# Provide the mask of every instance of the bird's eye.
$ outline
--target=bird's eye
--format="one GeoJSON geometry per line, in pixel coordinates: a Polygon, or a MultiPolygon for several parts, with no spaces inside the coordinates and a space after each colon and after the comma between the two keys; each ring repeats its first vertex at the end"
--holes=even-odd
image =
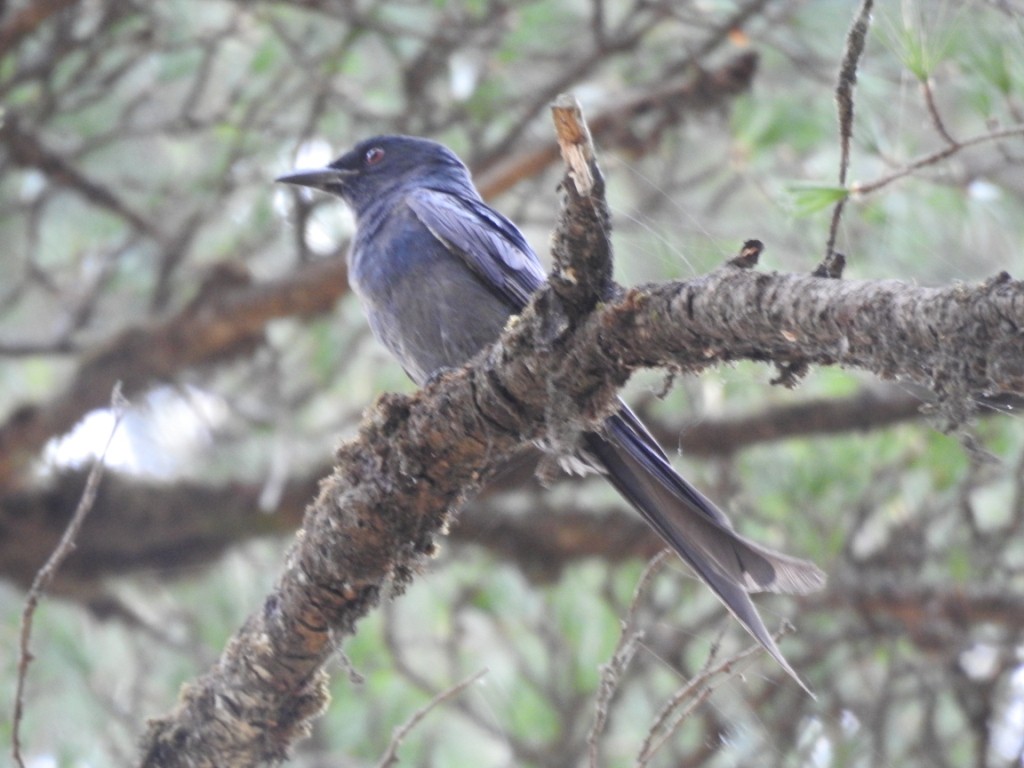
{"type": "Polygon", "coordinates": [[[364,161],[365,165],[370,166],[375,165],[382,161],[385,155],[385,151],[379,147],[374,147],[367,150],[364,156],[364,161]]]}

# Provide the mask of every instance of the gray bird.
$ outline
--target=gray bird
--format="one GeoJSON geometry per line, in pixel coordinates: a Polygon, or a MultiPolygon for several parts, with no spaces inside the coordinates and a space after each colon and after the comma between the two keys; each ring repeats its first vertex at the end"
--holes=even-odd
{"type": "MultiPolygon", "coordinates": [[[[546,279],[540,263],[516,225],[483,202],[464,164],[448,148],[429,140],[404,136],[379,136],[365,140],[323,169],[296,171],[277,180],[320,190],[342,197],[354,212],[358,229],[348,255],[349,281],[363,304],[372,331],[416,383],[423,385],[439,369],[459,366],[499,336],[510,315],[520,312],[546,279]]],[[[580,457],[603,474],[644,519],[703,580],[747,630],[804,689],[811,693],[782,655],[748,594],[763,591],[803,594],[823,587],[826,577],[814,564],[764,548],[737,533],[724,513],[673,469],[666,454],[624,402],[616,413],[605,421],[601,430],[583,435],[580,457]]]]}

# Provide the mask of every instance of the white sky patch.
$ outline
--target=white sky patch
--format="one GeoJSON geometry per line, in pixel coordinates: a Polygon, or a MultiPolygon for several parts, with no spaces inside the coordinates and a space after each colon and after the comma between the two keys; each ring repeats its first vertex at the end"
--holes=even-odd
{"type": "Polygon", "coordinates": [[[993,724],[992,733],[992,748],[1003,760],[1012,760],[1018,757],[1024,745],[1024,667],[1018,667],[1011,677],[1009,696],[1011,700],[1002,717],[993,724]]]}
{"type": "Polygon", "coordinates": [[[336,250],[340,243],[351,235],[355,230],[355,219],[349,208],[339,200],[330,205],[320,207],[314,211],[307,224],[307,243],[312,250],[318,253],[327,253],[336,250]]]}
{"type": "Polygon", "coordinates": [[[312,168],[311,169],[321,168],[329,164],[335,157],[335,152],[329,143],[321,138],[311,138],[301,143],[295,153],[295,159],[296,169],[312,168]]]}
{"type": "Polygon", "coordinates": [[[975,179],[967,186],[967,192],[970,197],[976,200],[986,202],[998,200],[1002,197],[1002,191],[997,185],[983,179],[975,179]]]}
{"type": "MultiPolygon", "coordinates": [[[[227,417],[228,409],[219,398],[192,387],[174,389],[162,386],[130,405],[110,443],[105,462],[106,467],[125,472],[160,477],[175,477],[190,455],[213,440],[211,434],[227,417]]],[[[43,453],[45,465],[52,468],[81,467],[91,462],[101,454],[114,426],[115,418],[111,409],[97,409],[89,413],[67,434],[50,441],[43,453]]]]}
{"type": "Polygon", "coordinates": [[[41,194],[47,183],[46,178],[42,173],[33,169],[24,171],[22,175],[21,194],[21,200],[26,201],[34,200],[41,194]]]}
{"type": "Polygon", "coordinates": [[[970,678],[977,680],[984,680],[991,679],[998,670],[1000,655],[999,649],[988,644],[976,643],[959,655],[960,665],[970,678]]]}
{"type": "Polygon", "coordinates": [[[48,754],[41,754],[39,755],[31,755],[25,756],[25,759],[27,768],[58,768],[58,763],[55,756],[48,754]]]}
{"type": "MultiPolygon", "coordinates": [[[[307,224],[306,235],[307,245],[316,253],[327,253],[335,251],[340,243],[355,231],[355,218],[346,206],[339,201],[332,205],[321,205],[314,210],[307,224]]],[[[335,150],[326,140],[314,138],[303,142],[296,150],[294,158],[294,167],[288,171],[313,170],[325,167],[336,158],[335,150]]],[[[309,200],[326,193],[310,189],[305,189],[279,184],[273,199],[274,211],[285,220],[290,220],[295,192],[309,200]]]]}
{"type": "Polygon", "coordinates": [[[476,55],[470,52],[463,51],[452,54],[449,58],[449,85],[452,96],[456,101],[464,101],[472,95],[476,88],[481,72],[481,63],[476,55]]]}
{"type": "MultiPolygon", "coordinates": [[[[70,433],[50,441],[44,450],[43,457],[47,465],[59,467],[81,467],[95,458],[101,453],[114,428],[115,418],[113,413],[108,409],[90,411],[70,433]]],[[[106,454],[105,465],[110,468],[132,471],[136,465],[135,454],[130,441],[123,429],[119,428],[111,440],[106,454]]]]}

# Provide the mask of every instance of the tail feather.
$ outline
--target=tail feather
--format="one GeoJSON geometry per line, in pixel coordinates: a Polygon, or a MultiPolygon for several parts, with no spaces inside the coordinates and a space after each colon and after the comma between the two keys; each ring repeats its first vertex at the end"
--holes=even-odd
{"type": "Polygon", "coordinates": [[[590,432],[585,439],[586,450],[606,471],[608,479],[655,530],[714,592],[736,618],[794,680],[814,696],[782,655],[759,615],[748,593],[764,591],[804,594],[821,588],[825,582],[825,575],[813,564],[763,547],[739,535],[724,514],[713,503],[675,472],[664,453],[637,417],[623,405],[622,410],[605,422],[605,436],[590,432]]]}

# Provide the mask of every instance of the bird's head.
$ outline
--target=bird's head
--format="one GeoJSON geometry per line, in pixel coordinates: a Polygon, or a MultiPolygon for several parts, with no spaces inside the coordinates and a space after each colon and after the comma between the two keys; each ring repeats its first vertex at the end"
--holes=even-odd
{"type": "Polygon", "coordinates": [[[365,140],[324,168],[298,171],[279,177],[277,181],[321,190],[341,197],[352,206],[357,216],[375,202],[403,189],[427,186],[452,191],[473,190],[468,171],[456,155],[444,146],[434,141],[410,136],[384,135],[365,140]]]}

